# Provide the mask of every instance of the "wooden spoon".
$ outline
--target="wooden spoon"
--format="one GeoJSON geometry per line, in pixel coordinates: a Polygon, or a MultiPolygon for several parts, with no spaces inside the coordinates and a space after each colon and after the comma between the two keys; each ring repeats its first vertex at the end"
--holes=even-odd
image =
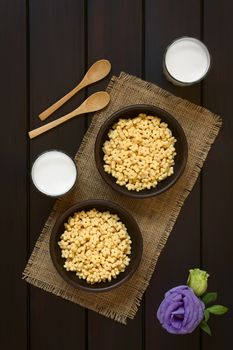
{"type": "Polygon", "coordinates": [[[111,64],[108,60],[102,59],[100,60],[95,62],[89,69],[80,83],[73,89],[67,94],[52,105],[40,114],[39,115],[40,120],[44,120],[48,117],[66,102],[74,95],[83,88],[98,81],[102,79],[108,75],[111,69],[111,64]]]}
{"type": "Polygon", "coordinates": [[[41,134],[57,126],[78,115],[86,113],[94,112],[102,109],[107,106],[110,100],[110,97],[108,93],[103,91],[100,91],[95,93],[90,96],[77,108],[71,112],[53,121],[33,130],[28,133],[28,134],[31,139],[36,137],[41,134]]]}

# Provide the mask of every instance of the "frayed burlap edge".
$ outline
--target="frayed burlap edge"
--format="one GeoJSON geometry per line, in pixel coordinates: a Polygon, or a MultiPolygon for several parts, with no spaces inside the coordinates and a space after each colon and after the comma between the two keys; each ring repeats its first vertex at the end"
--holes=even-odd
{"type": "MultiPolygon", "coordinates": [[[[43,289],[54,294],[97,312],[107,317],[109,317],[121,323],[126,324],[127,318],[134,318],[140,304],[143,295],[148,285],[155,268],[156,264],[161,252],[165,245],[179,213],[184,202],[194,185],[205,160],[212,145],[220,130],[222,123],[221,119],[217,114],[212,114],[213,122],[209,133],[209,137],[205,144],[203,142],[203,147],[196,156],[196,161],[193,166],[193,170],[185,189],[180,195],[178,200],[165,229],[158,243],[156,253],[151,261],[151,265],[148,268],[147,278],[142,281],[140,286],[137,286],[138,292],[135,303],[126,315],[122,315],[107,308],[101,307],[96,303],[90,303],[81,299],[77,301],[72,294],[62,290],[46,282],[42,281],[30,276],[30,270],[33,265],[35,257],[37,254],[48,230],[52,224],[56,213],[60,206],[61,199],[57,200],[47,221],[36,243],[23,274],[23,279],[35,286],[43,289]]],[[[172,96],[170,93],[158,87],[151,83],[143,81],[136,77],[131,76],[126,73],[122,72],[119,77],[120,78],[113,76],[106,90],[110,92],[116,80],[121,79],[139,85],[153,92],[157,87],[157,93],[162,96],[172,96]]],[[[94,130],[98,116],[98,113],[96,113],[89,128],[84,136],[82,143],[75,157],[76,162],[82,154],[85,148],[87,140],[94,130]]],[[[200,112],[210,112],[203,107],[196,105],[189,101],[174,96],[176,99],[181,101],[186,104],[186,107],[200,112]]]]}

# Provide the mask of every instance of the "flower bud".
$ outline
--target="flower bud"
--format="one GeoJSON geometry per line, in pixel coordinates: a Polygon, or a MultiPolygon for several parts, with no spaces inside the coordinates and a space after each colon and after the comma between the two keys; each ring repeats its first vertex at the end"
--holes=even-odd
{"type": "Polygon", "coordinates": [[[187,283],[189,287],[193,289],[194,293],[198,296],[200,296],[204,294],[206,292],[207,288],[207,282],[209,275],[206,271],[195,268],[197,269],[192,269],[188,271],[190,272],[187,283]]]}

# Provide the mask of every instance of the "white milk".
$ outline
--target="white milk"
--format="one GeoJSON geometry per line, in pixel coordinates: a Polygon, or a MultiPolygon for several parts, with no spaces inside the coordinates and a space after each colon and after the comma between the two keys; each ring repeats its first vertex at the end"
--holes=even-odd
{"type": "Polygon", "coordinates": [[[187,37],[183,37],[173,42],[168,48],[165,57],[165,67],[170,75],[176,80],[182,83],[187,84],[193,83],[198,81],[202,79],[208,71],[210,64],[210,55],[205,45],[200,41],[194,38],[187,37]]]}
{"type": "Polygon", "coordinates": [[[70,190],[74,184],[76,180],[77,174],[77,170],[75,165],[72,159],[66,154],[62,152],[54,150],[52,150],[44,153],[39,156],[33,164],[31,174],[33,182],[37,189],[47,195],[52,196],[59,196],[64,194],[70,190]]]}

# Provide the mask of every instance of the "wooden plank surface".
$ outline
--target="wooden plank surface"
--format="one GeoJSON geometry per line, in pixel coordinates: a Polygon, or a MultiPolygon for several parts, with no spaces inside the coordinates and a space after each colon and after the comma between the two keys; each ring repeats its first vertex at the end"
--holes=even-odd
{"type": "Polygon", "coordinates": [[[27,286],[21,279],[22,272],[27,258],[27,221],[28,217],[27,174],[27,141],[25,136],[27,128],[27,92],[26,51],[26,4],[24,0],[15,0],[13,1],[1,1],[0,8],[0,36],[1,50],[0,61],[1,87],[1,118],[2,124],[1,128],[0,149],[2,162],[1,167],[1,259],[0,271],[2,279],[0,291],[1,305],[0,338],[1,349],[27,349],[27,286]]]}
{"type": "MultiPolygon", "coordinates": [[[[89,0],[87,8],[88,28],[88,34],[87,59],[88,65],[92,64],[95,60],[102,58],[106,58],[110,60],[112,64],[112,68],[111,75],[117,75],[123,70],[140,77],[142,70],[142,35],[141,31],[142,27],[142,0],[115,1],[101,0],[99,1],[89,0]]],[[[142,310],[141,308],[135,319],[131,321],[125,326],[101,316],[94,312],[88,311],[88,350],[105,349],[117,350],[119,349],[124,350],[131,349],[138,350],[142,348],[142,334],[143,330],[142,315],[142,310]]],[[[106,81],[102,81],[89,89],[89,93],[100,89],[106,87],[106,81]]]]}
{"type": "MultiPolygon", "coordinates": [[[[156,318],[156,311],[167,289],[186,282],[188,269],[201,265],[210,272],[210,289],[219,291],[219,302],[233,308],[231,289],[233,244],[231,219],[233,186],[232,182],[233,158],[231,96],[233,51],[231,45],[233,31],[231,17],[233,6],[229,0],[217,1],[204,0],[196,1],[130,0],[126,1],[90,0],[30,0],[3,0],[0,5],[1,51],[0,61],[2,84],[2,120],[1,153],[3,161],[2,181],[4,210],[1,217],[3,242],[1,271],[3,280],[0,294],[2,302],[1,329],[1,348],[12,350],[70,349],[79,350],[132,350],[172,349],[206,350],[229,349],[233,339],[231,328],[231,313],[223,317],[211,317],[210,324],[214,334],[211,338],[196,331],[193,335],[182,337],[169,335],[163,331],[156,318]],[[185,204],[158,263],[156,270],[136,318],[125,326],[26,284],[21,279],[27,256],[31,252],[52,207],[54,201],[37,192],[30,182],[30,167],[36,156],[47,149],[62,149],[74,156],[87,127],[84,117],[77,118],[29,142],[26,131],[43,124],[38,118],[39,113],[75,86],[81,79],[87,67],[99,58],[108,58],[112,64],[112,74],[118,74],[122,70],[155,83],[177,95],[203,105],[223,116],[224,125],[218,140],[211,151],[205,165],[202,178],[198,181],[185,204]],[[162,71],[162,59],[166,47],[175,37],[188,35],[203,39],[212,53],[213,67],[202,85],[185,88],[176,87],[167,82],[162,71]]],[[[107,79],[80,93],[55,113],[49,120],[55,119],[79,105],[88,94],[106,87],[107,79]]]]}
{"type": "MultiPolygon", "coordinates": [[[[186,202],[184,206],[161,256],[150,284],[146,292],[145,325],[145,334],[146,350],[154,349],[156,347],[166,349],[170,348],[179,350],[184,349],[196,350],[199,346],[199,331],[188,337],[175,337],[165,332],[160,325],[156,317],[156,311],[166,291],[171,288],[177,285],[184,284],[187,278],[188,270],[193,267],[199,266],[200,258],[200,183],[198,182],[186,202]]],[[[199,104],[200,102],[201,90],[200,85],[187,88],[176,87],[166,80],[162,71],[162,61],[165,50],[171,41],[178,37],[187,35],[188,36],[200,37],[200,18],[200,3],[194,0],[190,1],[166,2],[162,0],[146,0],[145,5],[145,76],[146,80],[151,81],[168,90],[176,95],[189,99],[199,104]]]]}
{"type": "Polygon", "coordinates": [[[203,266],[210,274],[209,282],[210,290],[217,291],[219,295],[218,302],[228,306],[230,310],[229,314],[222,316],[212,316],[209,322],[213,334],[211,338],[204,334],[202,345],[203,349],[209,349],[213,350],[222,349],[231,349],[233,340],[232,327],[232,311],[233,307],[232,290],[233,283],[232,282],[233,269],[232,258],[233,254],[232,215],[233,206],[232,202],[233,188],[232,176],[233,166],[233,128],[232,105],[232,91],[233,73],[232,64],[233,60],[232,39],[233,29],[231,16],[233,9],[233,3],[225,0],[221,2],[205,0],[204,15],[204,40],[208,47],[212,55],[212,68],[203,85],[203,105],[222,116],[223,122],[223,126],[218,138],[210,153],[204,168],[203,175],[202,206],[203,257],[203,266]]]}
{"type": "MultiPolygon", "coordinates": [[[[78,1],[73,0],[67,1],[60,0],[52,1],[42,1],[32,0],[30,4],[30,93],[31,100],[30,111],[31,122],[29,127],[34,128],[42,124],[38,118],[38,114],[76,85],[81,79],[84,73],[84,26],[84,1],[78,1]]],[[[52,349],[60,350],[76,348],[82,350],[85,346],[85,309],[36,288],[31,288],[31,350],[52,349]]],[[[82,139],[84,131],[84,116],[73,120],[31,141],[31,161],[40,153],[48,149],[60,149],[74,155],[82,139]]],[[[32,185],[31,190],[31,223],[30,227],[31,235],[31,250],[37,239],[54,202],[36,191],[32,185]]],[[[54,119],[61,115],[72,110],[83,101],[85,93],[81,92],[55,113],[49,120],[54,119]]]]}

